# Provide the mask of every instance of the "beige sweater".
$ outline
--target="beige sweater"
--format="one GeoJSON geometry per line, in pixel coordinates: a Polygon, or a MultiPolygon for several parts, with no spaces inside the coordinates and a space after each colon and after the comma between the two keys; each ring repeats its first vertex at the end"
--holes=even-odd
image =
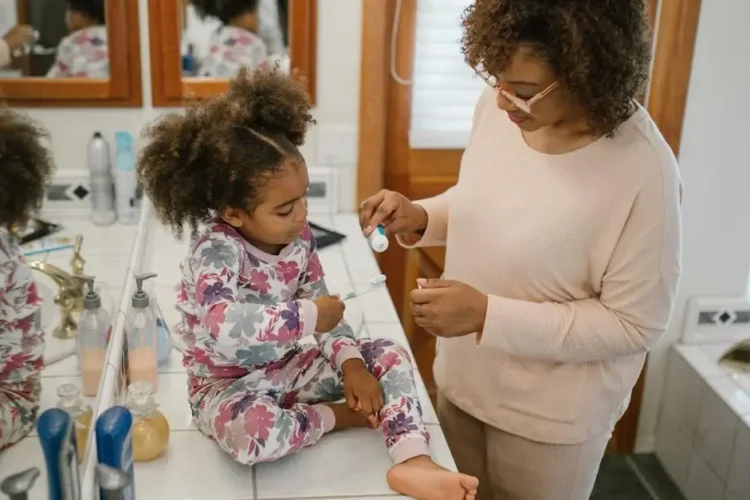
{"type": "Polygon", "coordinates": [[[618,131],[614,139],[603,138],[586,147],[564,155],[546,155],[528,148],[519,130],[495,104],[494,92],[488,90],[481,98],[475,112],[472,136],[463,157],[457,185],[439,196],[417,202],[429,213],[428,227],[418,246],[447,245],[445,278],[462,281],[488,294],[490,301],[480,342],[475,334],[455,339],[440,339],[434,368],[438,389],[458,407],[492,426],[536,441],[554,443],[577,443],[610,432],[625,410],[649,349],[667,329],[681,270],[680,180],[675,157],[646,111],[640,108],[618,131]]]}

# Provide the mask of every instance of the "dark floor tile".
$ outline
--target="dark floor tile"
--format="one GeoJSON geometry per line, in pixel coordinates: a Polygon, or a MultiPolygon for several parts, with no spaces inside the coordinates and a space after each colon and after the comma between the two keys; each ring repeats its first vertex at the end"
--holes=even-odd
{"type": "Polygon", "coordinates": [[[658,459],[654,454],[635,454],[631,456],[632,461],[651,488],[658,496],[659,500],[685,500],[685,498],[677,487],[668,476],[658,459]]]}
{"type": "Polygon", "coordinates": [[[592,495],[590,500],[652,500],[650,495],[641,483],[637,475],[628,463],[626,455],[606,455],[602,461],[592,495]]]}

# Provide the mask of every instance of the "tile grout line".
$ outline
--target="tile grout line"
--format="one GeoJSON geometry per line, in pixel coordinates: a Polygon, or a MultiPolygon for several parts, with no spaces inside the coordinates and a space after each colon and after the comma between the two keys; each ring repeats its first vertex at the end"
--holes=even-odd
{"type": "Polygon", "coordinates": [[[641,471],[633,459],[629,456],[626,457],[626,462],[633,472],[634,472],[642,486],[646,489],[652,500],[661,500],[660,496],[658,495],[653,487],[645,476],[641,471]]]}

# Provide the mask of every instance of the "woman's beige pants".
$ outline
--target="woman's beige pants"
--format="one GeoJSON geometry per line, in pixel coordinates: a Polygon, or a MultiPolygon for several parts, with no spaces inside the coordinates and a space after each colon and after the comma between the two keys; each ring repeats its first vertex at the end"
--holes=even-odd
{"type": "Polygon", "coordinates": [[[609,436],[593,439],[584,443],[572,445],[562,445],[534,442],[490,426],[476,419],[455,406],[440,395],[438,403],[438,416],[448,444],[460,472],[479,477],[480,483],[476,500],[588,500],[590,496],[609,436]]]}

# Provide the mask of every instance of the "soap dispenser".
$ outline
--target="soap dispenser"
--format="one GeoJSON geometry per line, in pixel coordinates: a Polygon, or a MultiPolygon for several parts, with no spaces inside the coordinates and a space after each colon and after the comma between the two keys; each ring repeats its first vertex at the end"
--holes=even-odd
{"type": "Polygon", "coordinates": [[[151,307],[149,295],[144,291],[144,281],[158,275],[153,273],[135,275],[136,290],[131,300],[131,308],[127,320],[126,330],[128,349],[129,380],[132,382],[143,381],[149,382],[153,390],[156,390],[158,382],[158,358],[157,335],[157,325],[155,316],[151,307]]]}
{"type": "Polygon", "coordinates": [[[152,386],[146,381],[133,382],[129,387],[125,405],[130,411],[133,417],[132,439],[133,443],[133,458],[135,462],[146,462],[160,457],[168,445],[170,429],[166,417],[157,409],[157,405],[152,395],[152,386]]]}
{"type": "Polygon", "coordinates": [[[94,286],[96,278],[89,276],[76,276],[76,279],[84,282],[88,289],[83,300],[83,313],[78,323],[78,350],[82,380],[83,392],[84,396],[96,396],[100,379],[105,362],[108,337],[111,326],[111,319],[109,314],[102,306],[102,301],[94,286]]]}
{"type": "Polygon", "coordinates": [[[89,431],[93,417],[93,409],[81,397],[80,389],[74,384],[70,383],[60,384],[57,390],[58,399],[57,407],[69,414],[74,421],[74,425],[76,437],[78,462],[82,464],[85,454],[89,431]]]}

